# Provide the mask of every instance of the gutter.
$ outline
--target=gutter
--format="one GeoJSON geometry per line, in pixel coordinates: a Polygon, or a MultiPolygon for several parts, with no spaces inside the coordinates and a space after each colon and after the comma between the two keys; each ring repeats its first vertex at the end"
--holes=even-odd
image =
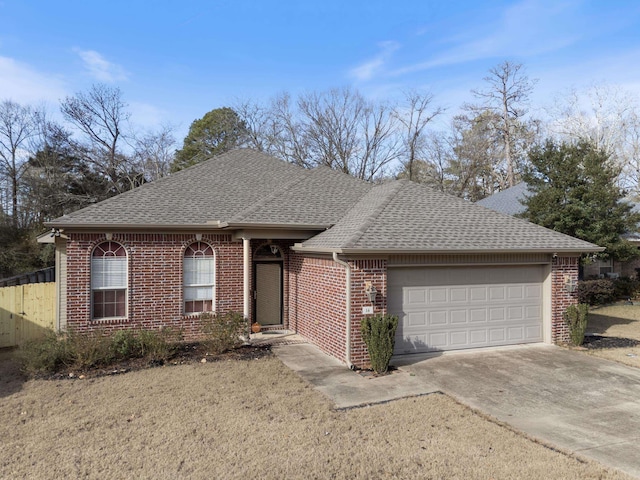
{"type": "Polygon", "coordinates": [[[351,273],[352,273],[350,265],[346,262],[339,259],[336,252],[333,252],[333,260],[337,263],[345,268],[346,274],[346,337],[345,360],[346,364],[349,369],[353,370],[354,366],[351,362],[351,299],[352,295],[351,284],[351,273]]]}
{"type": "Polygon", "coordinates": [[[303,253],[334,254],[361,255],[395,255],[399,254],[408,255],[433,254],[503,254],[526,253],[563,254],[563,253],[579,255],[586,252],[600,252],[606,249],[598,246],[579,248],[522,248],[506,249],[502,248],[490,249],[428,249],[424,250],[420,249],[410,250],[412,249],[374,248],[369,249],[363,248],[319,247],[308,247],[301,244],[295,244],[291,248],[291,250],[303,253]]]}

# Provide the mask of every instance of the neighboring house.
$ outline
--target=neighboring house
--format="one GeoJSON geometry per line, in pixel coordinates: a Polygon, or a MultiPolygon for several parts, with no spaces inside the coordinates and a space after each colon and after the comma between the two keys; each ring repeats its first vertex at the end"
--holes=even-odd
{"type": "Polygon", "coordinates": [[[572,291],[576,281],[580,253],[601,251],[597,246],[479,206],[403,179],[375,185],[324,167],[308,170],[252,150],[236,150],[50,222],[50,241],[55,241],[59,301],[57,327],[82,331],[174,327],[182,329],[187,339],[199,335],[199,312],[236,310],[265,328],[293,330],[349,365],[364,366],[369,360],[360,333],[360,320],[372,312],[400,315],[395,354],[401,354],[535,342],[564,342],[568,332],[561,316],[568,305],[577,302],[572,291]]]}
{"type": "MultiPolygon", "coordinates": [[[[501,213],[515,216],[524,213],[526,208],[523,202],[530,193],[528,186],[525,182],[520,182],[519,184],[494,194],[475,203],[501,213]]],[[[583,266],[584,269],[583,274],[584,278],[597,277],[616,277],[621,276],[636,277],[637,273],[636,269],[640,267],[640,259],[635,259],[623,262],[613,260],[612,258],[604,259],[594,256],[593,261],[583,266]]],[[[640,249],[640,234],[637,232],[630,232],[622,236],[640,249]]],[[[640,205],[633,202],[634,206],[634,212],[640,210],[640,205]]]]}

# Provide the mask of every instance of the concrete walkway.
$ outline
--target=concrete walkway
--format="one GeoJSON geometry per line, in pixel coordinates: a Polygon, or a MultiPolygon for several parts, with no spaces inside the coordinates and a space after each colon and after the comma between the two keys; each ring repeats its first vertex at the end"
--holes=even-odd
{"type": "Polygon", "coordinates": [[[272,349],[282,362],[311,384],[335,403],[336,407],[340,409],[385,402],[401,398],[437,392],[438,388],[425,382],[418,376],[407,371],[398,370],[389,375],[378,377],[365,377],[349,369],[342,363],[336,359],[325,354],[316,347],[307,343],[292,341],[283,343],[274,342],[272,349]]]}
{"type": "Polygon", "coordinates": [[[546,443],[575,452],[640,478],[640,370],[550,345],[520,346],[470,352],[460,352],[428,357],[405,357],[391,361],[399,370],[385,377],[367,378],[349,370],[340,362],[294,335],[289,342],[274,342],[273,351],[289,367],[336,403],[337,408],[346,408],[437,392],[443,392],[470,406],[546,443]]]}

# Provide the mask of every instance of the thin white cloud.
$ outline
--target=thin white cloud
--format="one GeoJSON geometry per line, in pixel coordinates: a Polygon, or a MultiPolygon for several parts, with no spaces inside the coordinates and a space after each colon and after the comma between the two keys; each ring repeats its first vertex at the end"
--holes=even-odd
{"type": "Polygon", "coordinates": [[[532,0],[525,0],[507,8],[492,24],[484,23],[477,26],[475,30],[468,30],[449,39],[452,46],[427,60],[408,65],[391,72],[392,77],[444,66],[453,65],[486,58],[523,57],[555,51],[576,43],[580,38],[580,28],[563,21],[576,15],[574,2],[557,3],[532,0]],[[557,28],[560,23],[564,28],[557,28]]]}
{"type": "Polygon", "coordinates": [[[122,66],[108,61],[100,53],[93,50],[82,50],[77,48],[73,50],[79,55],[83,62],[86,69],[90,75],[101,82],[112,83],[128,79],[128,74],[122,66]]]}
{"type": "Polygon", "coordinates": [[[12,58],[0,56],[0,100],[10,99],[18,103],[35,105],[43,102],[48,103],[57,103],[59,99],[64,97],[67,93],[66,83],[59,76],[38,71],[29,65],[24,63],[19,62],[12,58]]]}
{"type": "Polygon", "coordinates": [[[372,59],[350,70],[350,76],[361,81],[366,81],[371,79],[375,75],[380,72],[391,56],[400,46],[400,44],[394,41],[387,41],[379,43],[380,52],[372,59]]]}

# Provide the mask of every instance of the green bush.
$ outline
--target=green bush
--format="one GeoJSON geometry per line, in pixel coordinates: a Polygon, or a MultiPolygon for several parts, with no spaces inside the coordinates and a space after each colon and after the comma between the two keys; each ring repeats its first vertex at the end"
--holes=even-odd
{"type": "Polygon", "coordinates": [[[614,287],[614,295],[616,299],[622,299],[635,298],[637,295],[640,287],[640,283],[637,279],[633,279],[628,277],[620,277],[615,279],[613,283],[614,287]]]}
{"type": "Polygon", "coordinates": [[[133,358],[144,358],[153,363],[162,363],[171,358],[176,353],[181,336],[180,332],[169,328],[159,330],[120,330],[110,335],[101,330],[85,333],[70,330],[65,333],[48,332],[43,338],[25,343],[21,350],[21,359],[25,373],[30,375],[54,373],[66,368],[84,370],[97,367],[106,367],[116,362],[133,358]]]}
{"type": "Polygon", "coordinates": [[[573,345],[578,346],[582,344],[584,340],[587,325],[588,313],[588,305],[584,304],[570,305],[564,313],[564,318],[565,322],[569,328],[570,338],[573,345]]]}
{"type": "Polygon", "coordinates": [[[203,313],[200,317],[202,330],[205,336],[204,342],[210,354],[219,354],[238,347],[242,344],[241,336],[247,334],[248,322],[241,313],[230,311],[223,314],[211,313],[203,313]]]}
{"type": "Polygon", "coordinates": [[[361,332],[369,353],[372,369],[378,373],[385,373],[388,369],[391,358],[393,354],[395,339],[395,334],[398,323],[398,317],[393,315],[386,315],[378,314],[378,315],[366,317],[361,321],[361,332]]]}
{"type": "Polygon", "coordinates": [[[53,373],[73,363],[72,355],[69,350],[69,344],[64,334],[57,333],[53,331],[48,331],[42,338],[26,342],[20,349],[19,356],[24,372],[30,375],[41,373],[53,373]]]}
{"type": "Polygon", "coordinates": [[[171,328],[164,328],[159,330],[140,330],[137,334],[137,339],[140,351],[139,356],[147,359],[153,363],[164,363],[175,355],[183,336],[181,331],[171,328]]]}
{"type": "Polygon", "coordinates": [[[590,305],[601,305],[613,302],[615,299],[615,295],[614,282],[609,279],[599,279],[597,280],[586,280],[578,283],[577,294],[579,303],[582,303],[590,305]]]}

